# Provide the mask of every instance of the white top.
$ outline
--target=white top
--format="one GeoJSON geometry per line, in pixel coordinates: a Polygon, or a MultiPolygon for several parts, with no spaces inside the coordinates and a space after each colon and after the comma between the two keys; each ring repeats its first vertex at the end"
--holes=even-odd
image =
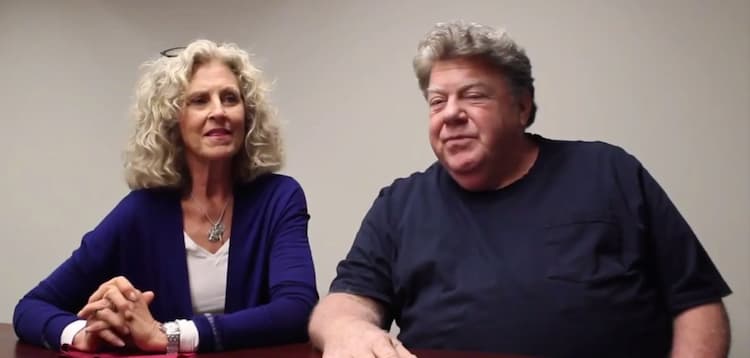
{"type": "Polygon", "coordinates": [[[225,241],[216,253],[211,253],[198,245],[185,232],[184,237],[187,256],[187,261],[190,291],[193,311],[199,314],[204,313],[220,314],[224,311],[227,277],[228,259],[230,240],[225,241]]]}
{"type": "MultiPolygon", "coordinates": [[[[208,313],[223,313],[225,301],[228,261],[230,239],[226,241],[216,253],[211,253],[196,244],[185,232],[184,239],[186,251],[190,291],[193,311],[197,314],[208,313]]],[[[193,352],[198,348],[199,340],[197,328],[191,320],[176,320],[180,328],[180,352],[193,352]]],[[[65,327],[61,335],[60,344],[72,344],[73,339],[78,332],[85,328],[86,320],[77,320],[65,327]]]]}

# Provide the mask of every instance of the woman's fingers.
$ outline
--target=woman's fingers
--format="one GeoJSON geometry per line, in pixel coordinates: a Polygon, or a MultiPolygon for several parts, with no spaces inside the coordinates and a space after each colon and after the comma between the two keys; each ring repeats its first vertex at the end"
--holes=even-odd
{"type": "Polygon", "coordinates": [[[103,299],[108,300],[111,304],[116,312],[123,312],[127,310],[132,309],[134,303],[124,297],[121,291],[116,288],[110,288],[104,295],[103,299]]]}
{"type": "Polygon", "coordinates": [[[124,336],[129,335],[130,334],[130,330],[126,323],[125,319],[122,315],[112,311],[109,309],[102,309],[96,311],[91,317],[87,326],[87,331],[99,331],[105,329],[111,329],[124,336]]]}
{"type": "Polygon", "coordinates": [[[89,303],[82,308],[77,314],[78,318],[87,319],[93,315],[97,311],[105,309],[109,309],[112,310],[116,308],[113,305],[109,300],[105,299],[102,299],[89,303]]]}
{"type": "Polygon", "coordinates": [[[98,289],[91,295],[89,299],[89,303],[102,299],[107,292],[113,287],[117,289],[122,295],[132,301],[136,301],[136,290],[134,286],[123,276],[118,276],[100,285],[98,289]]]}
{"type": "Polygon", "coordinates": [[[414,354],[407,350],[403,344],[401,342],[394,338],[392,338],[392,343],[395,348],[396,352],[400,358],[418,358],[414,354]]]}
{"type": "Polygon", "coordinates": [[[121,292],[111,286],[110,289],[103,294],[101,299],[91,302],[82,308],[77,315],[82,318],[87,318],[92,315],[96,310],[109,309],[115,312],[125,312],[133,309],[134,303],[123,296],[121,292]]]}
{"type": "Polygon", "coordinates": [[[125,347],[125,342],[110,329],[106,329],[96,332],[90,332],[90,334],[96,334],[104,341],[114,346],[121,347],[125,347]]]}
{"type": "Polygon", "coordinates": [[[96,333],[103,330],[108,329],[109,329],[109,325],[107,322],[96,320],[90,320],[85,329],[86,332],[91,333],[96,333]]]}

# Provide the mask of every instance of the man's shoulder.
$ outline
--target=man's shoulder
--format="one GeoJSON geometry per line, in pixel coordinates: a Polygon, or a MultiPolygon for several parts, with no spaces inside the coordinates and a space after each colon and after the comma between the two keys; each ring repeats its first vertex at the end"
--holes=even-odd
{"type": "Polygon", "coordinates": [[[407,176],[399,177],[393,180],[392,183],[382,188],[379,196],[386,196],[403,198],[403,197],[422,192],[437,187],[443,170],[441,165],[436,161],[424,170],[413,172],[407,176]]]}
{"type": "Polygon", "coordinates": [[[627,152],[620,146],[603,140],[579,139],[556,139],[535,135],[546,146],[577,153],[585,154],[589,153],[593,154],[597,154],[606,153],[604,154],[614,153],[618,154],[627,152]]]}
{"type": "Polygon", "coordinates": [[[592,164],[605,164],[618,166],[627,163],[636,163],[637,159],[625,149],[621,146],[613,143],[601,140],[591,140],[551,139],[538,136],[540,142],[549,153],[558,160],[563,159],[576,162],[592,164]]]}

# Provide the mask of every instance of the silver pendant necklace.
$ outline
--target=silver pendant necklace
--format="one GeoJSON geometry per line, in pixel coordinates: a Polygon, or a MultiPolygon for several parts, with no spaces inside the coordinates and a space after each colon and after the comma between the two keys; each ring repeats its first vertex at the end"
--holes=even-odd
{"type": "Polygon", "coordinates": [[[212,220],[208,214],[208,213],[204,208],[204,215],[208,221],[211,226],[209,230],[207,238],[209,242],[220,242],[223,238],[225,227],[223,223],[223,219],[227,208],[229,203],[228,199],[219,217],[216,221],[212,220]]]}

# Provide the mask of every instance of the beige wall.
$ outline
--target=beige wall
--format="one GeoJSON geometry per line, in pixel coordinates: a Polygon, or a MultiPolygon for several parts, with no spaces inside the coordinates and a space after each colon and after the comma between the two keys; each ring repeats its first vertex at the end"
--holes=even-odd
{"type": "Polygon", "coordinates": [[[0,238],[5,248],[0,254],[1,281],[0,321],[10,322],[15,301],[71,253],[80,240],[127,191],[121,176],[120,152],[129,126],[125,120],[139,63],[164,48],[183,44],[198,37],[233,41],[258,53],[258,62],[276,82],[274,98],[287,125],[288,173],[298,178],[307,192],[312,216],[310,232],[321,294],[326,292],[338,260],[346,253],[361,219],[379,189],[395,178],[426,167],[433,159],[426,140],[426,110],[411,73],[410,60],[418,40],[435,21],[462,18],[505,26],[527,50],[535,67],[540,113],[532,130],[550,137],[600,139],[621,145],[639,158],[673,197],[736,293],[727,299],[735,336],[733,357],[750,357],[750,264],[750,2],[746,1],[566,1],[315,1],[4,1],[0,2],[0,121],[2,181],[0,187],[0,238]]]}

